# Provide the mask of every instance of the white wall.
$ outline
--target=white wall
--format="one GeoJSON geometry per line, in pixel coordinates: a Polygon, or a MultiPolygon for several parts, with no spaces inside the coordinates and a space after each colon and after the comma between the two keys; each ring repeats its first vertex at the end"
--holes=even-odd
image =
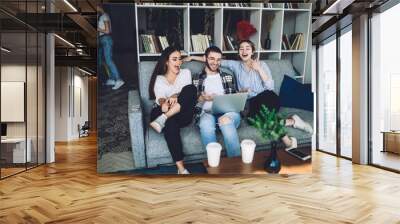
{"type": "MultiPolygon", "coordinates": [[[[26,120],[19,122],[7,122],[7,137],[12,138],[23,138],[27,136],[31,143],[30,147],[32,152],[32,161],[35,162],[37,157],[40,163],[44,163],[45,137],[44,139],[45,132],[44,128],[45,124],[44,107],[45,94],[44,85],[44,76],[41,66],[33,66],[31,65],[25,66],[25,64],[10,63],[1,65],[1,81],[18,82],[24,82],[26,86],[26,100],[24,100],[23,105],[20,112],[25,113],[26,111],[26,120]]],[[[1,110],[13,113],[13,111],[6,111],[8,110],[12,110],[12,108],[2,107],[1,110]]],[[[24,94],[24,90],[20,90],[22,95],[24,94]]],[[[7,96],[2,95],[2,98],[7,96]]]]}
{"type": "Polygon", "coordinates": [[[88,78],[76,68],[68,67],[56,67],[56,76],[55,107],[55,127],[56,125],[55,141],[67,141],[79,138],[78,128],[78,124],[83,125],[88,119],[88,78]]]}

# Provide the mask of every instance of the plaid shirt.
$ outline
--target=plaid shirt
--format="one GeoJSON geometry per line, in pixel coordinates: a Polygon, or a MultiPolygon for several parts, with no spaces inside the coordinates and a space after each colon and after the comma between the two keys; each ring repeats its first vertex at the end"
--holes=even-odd
{"type": "MultiPolygon", "coordinates": [[[[237,88],[234,76],[230,74],[223,72],[220,69],[219,72],[224,90],[225,95],[226,94],[230,94],[235,93],[237,92],[237,88]]],[[[207,75],[204,70],[198,77],[197,79],[193,79],[193,83],[197,88],[197,92],[199,97],[203,91],[204,92],[205,89],[204,84],[204,80],[206,79],[207,75]]],[[[197,123],[199,120],[203,112],[202,107],[204,102],[198,102],[198,103],[195,108],[195,122],[197,123]]]]}
{"type": "MultiPolygon", "coordinates": [[[[219,71],[221,79],[225,94],[229,94],[236,93],[237,91],[236,83],[233,75],[220,71],[219,71]]],[[[206,79],[207,75],[204,70],[203,73],[200,74],[197,80],[193,80],[194,85],[197,87],[198,92],[198,96],[200,96],[202,92],[204,92],[205,87],[204,86],[204,80],[206,79]]]]}

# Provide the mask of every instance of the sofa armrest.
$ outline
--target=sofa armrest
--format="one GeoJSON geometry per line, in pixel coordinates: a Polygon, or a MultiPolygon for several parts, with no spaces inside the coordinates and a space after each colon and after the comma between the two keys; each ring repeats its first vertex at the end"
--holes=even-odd
{"type": "Polygon", "coordinates": [[[146,167],[146,159],[145,146],[144,137],[143,118],[142,109],[140,101],[140,96],[138,90],[130,90],[128,97],[128,108],[129,124],[131,139],[132,154],[134,163],[134,169],[146,167]]]}

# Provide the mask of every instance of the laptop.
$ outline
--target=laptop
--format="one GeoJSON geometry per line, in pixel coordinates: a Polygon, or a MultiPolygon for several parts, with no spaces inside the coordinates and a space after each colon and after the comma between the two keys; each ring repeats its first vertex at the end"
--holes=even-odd
{"type": "Polygon", "coordinates": [[[229,112],[240,112],[244,110],[248,94],[249,93],[237,93],[233,94],[219,95],[214,97],[211,111],[212,111],[213,114],[221,114],[229,112]]]}

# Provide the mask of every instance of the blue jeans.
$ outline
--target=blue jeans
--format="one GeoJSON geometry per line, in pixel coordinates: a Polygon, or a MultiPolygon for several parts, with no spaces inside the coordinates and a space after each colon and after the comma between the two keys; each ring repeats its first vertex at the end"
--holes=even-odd
{"type": "Polygon", "coordinates": [[[227,156],[229,157],[240,156],[241,152],[240,151],[240,147],[239,138],[237,132],[237,128],[239,127],[241,118],[239,113],[235,112],[229,112],[227,113],[218,115],[214,115],[209,113],[203,113],[200,118],[199,124],[202,142],[205,148],[210,142],[217,142],[216,137],[216,126],[217,124],[222,133],[224,140],[225,147],[227,151],[227,156]],[[230,122],[226,124],[222,124],[218,123],[218,119],[223,116],[230,118],[230,122]]]}
{"type": "Polygon", "coordinates": [[[101,67],[103,62],[102,60],[104,56],[105,61],[110,73],[110,79],[116,80],[120,80],[120,75],[116,66],[112,58],[112,51],[113,41],[110,35],[104,35],[99,37],[99,43],[98,54],[98,64],[100,69],[101,67]]]}

